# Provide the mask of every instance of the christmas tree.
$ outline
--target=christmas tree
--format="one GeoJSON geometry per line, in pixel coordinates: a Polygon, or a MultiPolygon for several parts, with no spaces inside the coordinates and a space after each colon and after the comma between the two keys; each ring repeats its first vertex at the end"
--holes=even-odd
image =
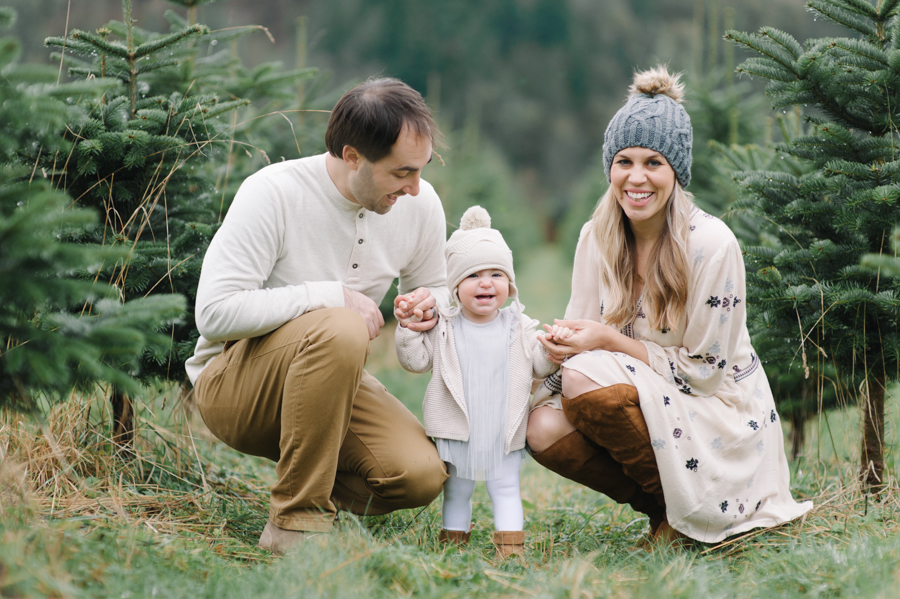
{"type": "Polygon", "coordinates": [[[726,37],[758,54],[741,64],[737,71],[768,80],[766,91],[774,108],[802,107],[812,130],[777,146],[778,150],[807,164],[802,175],[773,170],[748,171],[738,176],[746,194],[735,206],[755,211],[773,224],[770,233],[778,239],[778,247],[745,248],[749,281],[763,310],[759,317],[781,332],[794,328],[790,343],[804,361],[822,358],[834,367],[840,393],[857,394],[862,409],[861,478],[868,488],[878,489],[884,485],[884,401],[886,384],[899,378],[900,362],[900,278],[869,263],[860,264],[863,255],[891,253],[891,231],[900,218],[900,151],[897,126],[900,91],[900,0],[812,0],[806,4],[812,12],[847,29],[848,36],[809,39],[803,45],[784,32],[767,27],[754,34],[729,31],[726,37]]]}
{"type": "MultiPolygon", "coordinates": [[[[67,127],[85,120],[82,110],[64,100],[72,96],[99,97],[120,87],[116,82],[96,81],[56,85],[57,71],[51,67],[23,66],[15,63],[21,47],[15,38],[0,38],[0,122],[5,123],[0,137],[0,332],[0,406],[29,411],[38,410],[41,399],[50,401],[64,397],[74,388],[86,389],[104,381],[133,393],[140,388],[133,376],[147,348],[165,352],[170,339],[156,331],[161,323],[172,322],[184,309],[184,298],[167,294],[121,303],[119,289],[95,280],[99,265],[126,260],[127,254],[119,249],[91,244],[66,243],[68,238],[89,236],[98,219],[92,210],[72,208],[72,198],[55,188],[33,157],[44,154],[65,155],[71,145],[61,136],[67,127]]],[[[0,8],[0,27],[12,26],[16,15],[10,8],[0,8]]]]}
{"type": "MultiPolygon", "coordinates": [[[[195,21],[196,7],[204,1],[175,2],[190,9],[187,20],[170,10],[166,15],[174,30],[166,34],[148,31],[135,26],[131,0],[123,0],[123,21],[112,21],[94,32],[74,30],[66,37],[49,37],[45,44],[62,49],[55,57],[67,63],[69,76],[92,81],[119,80],[121,86],[99,97],[78,100],[89,118],[67,130],[73,149],[70,154],[45,153],[33,159],[52,174],[53,182],[72,196],[78,206],[94,210],[103,226],[71,237],[69,241],[125,248],[129,260],[105,264],[98,277],[117,288],[126,300],[176,292],[186,297],[189,309],[184,318],[170,325],[166,332],[172,341],[165,349],[156,345],[144,353],[137,376],[144,381],[167,379],[183,384],[186,380],[183,365],[196,344],[197,334],[192,311],[204,253],[231,199],[226,193],[230,182],[239,182],[259,165],[233,158],[237,131],[252,129],[257,120],[237,113],[251,102],[236,95],[247,91],[259,99],[288,95],[295,100],[296,83],[315,74],[310,68],[284,73],[272,65],[250,72],[226,46],[244,34],[261,29],[253,26],[213,33],[195,21]],[[249,119],[251,125],[238,124],[249,119]]],[[[130,434],[130,399],[116,387],[111,396],[120,440],[128,441],[130,434]]]]}

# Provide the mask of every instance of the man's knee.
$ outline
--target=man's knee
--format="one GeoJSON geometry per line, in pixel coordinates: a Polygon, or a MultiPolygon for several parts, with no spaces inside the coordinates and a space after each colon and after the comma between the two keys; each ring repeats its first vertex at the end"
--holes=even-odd
{"type": "Polygon", "coordinates": [[[404,509],[420,507],[428,505],[442,492],[444,483],[448,476],[445,465],[440,459],[435,451],[433,456],[423,457],[419,457],[407,465],[403,474],[392,479],[387,479],[383,490],[382,498],[392,504],[392,509],[404,509]]]}
{"type": "Polygon", "coordinates": [[[369,342],[368,329],[364,320],[359,314],[348,308],[327,308],[308,313],[292,322],[296,322],[307,317],[313,322],[298,323],[299,327],[303,325],[305,333],[314,344],[319,344],[326,348],[334,360],[345,360],[349,362],[365,362],[369,349],[369,342]]]}

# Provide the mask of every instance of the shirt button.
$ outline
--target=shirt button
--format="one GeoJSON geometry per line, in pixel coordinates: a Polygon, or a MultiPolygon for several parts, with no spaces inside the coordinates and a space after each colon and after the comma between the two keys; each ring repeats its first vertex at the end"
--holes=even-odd
{"type": "Polygon", "coordinates": [[[357,269],[358,265],[359,264],[354,263],[352,266],[353,269],[357,269]]]}
{"type": "Polygon", "coordinates": [[[358,244],[363,244],[363,239],[359,239],[358,242],[358,244]]]}
{"type": "Polygon", "coordinates": [[[359,217],[360,219],[364,218],[364,213],[362,212],[359,213],[359,217]]]}

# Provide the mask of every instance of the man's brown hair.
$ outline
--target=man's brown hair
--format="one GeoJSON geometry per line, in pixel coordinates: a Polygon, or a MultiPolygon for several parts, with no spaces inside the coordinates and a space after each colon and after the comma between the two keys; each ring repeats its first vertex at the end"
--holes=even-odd
{"type": "Polygon", "coordinates": [[[369,80],[356,86],[343,95],[331,113],[325,136],[326,147],[333,156],[341,158],[344,146],[352,146],[371,163],[388,156],[404,125],[408,126],[417,134],[429,137],[433,144],[439,143],[441,136],[428,107],[421,95],[402,81],[392,78],[378,78],[369,80]]]}

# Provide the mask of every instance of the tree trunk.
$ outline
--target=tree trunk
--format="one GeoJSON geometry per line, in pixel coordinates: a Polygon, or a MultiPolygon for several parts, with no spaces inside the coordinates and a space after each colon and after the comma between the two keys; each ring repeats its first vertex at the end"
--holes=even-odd
{"type": "Polygon", "coordinates": [[[117,389],[114,388],[110,396],[110,400],[113,416],[112,429],[112,439],[116,447],[117,452],[130,454],[132,451],[134,432],[134,428],[133,405],[129,397],[117,389]]]}
{"type": "Polygon", "coordinates": [[[884,468],[884,425],[885,377],[884,374],[868,379],[862,398],[862,410],[863,430],[861,452],[861,459],[860,478],[866,491],[877,492],[883,489],[885,485],[883,474],[884,468]]]}
{"type": "Polygon", "coordinates": [[[796,460],[802,452],[805,439],[805,425],[807,421],[806,413],[802,411],[797,411],[789,413],[789,418],[791,425],[791,430],[789,436],[791,444],[791,455],[793,460],[796,460]]]}

